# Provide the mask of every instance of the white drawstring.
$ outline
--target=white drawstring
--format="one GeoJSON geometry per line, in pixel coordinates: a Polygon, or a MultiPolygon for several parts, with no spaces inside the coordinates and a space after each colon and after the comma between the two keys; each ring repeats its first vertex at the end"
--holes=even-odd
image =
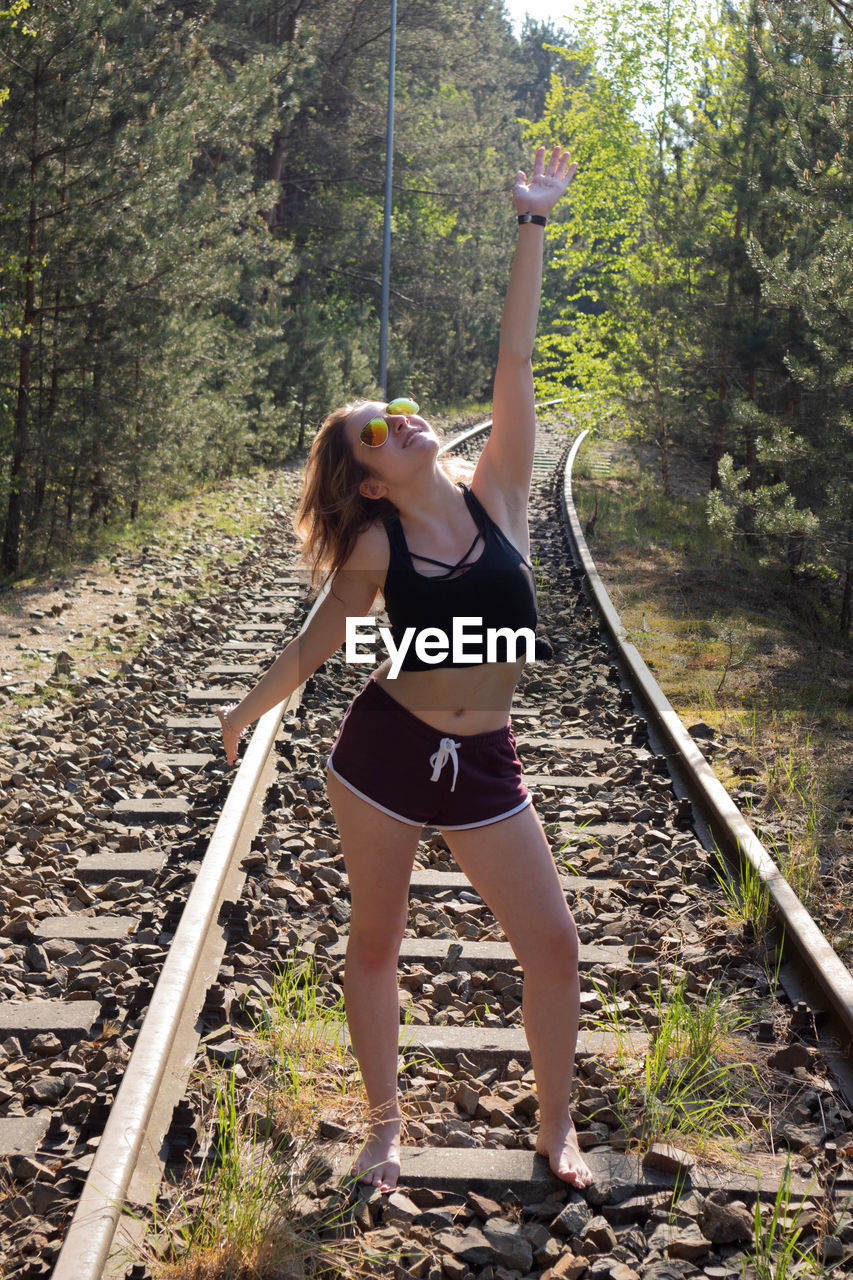
{"type": "Polygon", "coordinates": [[[443,767],[448,760],[453,760],[453,781],[450,791],[454,791],[458,772],[458,760],[456,748],[461,746],[461,743],[455,741],[450,737],[443,737],[440,742],[438,751],[431,756],[429,762],[433,767],[433,772],[430,781],[435,782],[439,780],[439,776],[443,767]]]}

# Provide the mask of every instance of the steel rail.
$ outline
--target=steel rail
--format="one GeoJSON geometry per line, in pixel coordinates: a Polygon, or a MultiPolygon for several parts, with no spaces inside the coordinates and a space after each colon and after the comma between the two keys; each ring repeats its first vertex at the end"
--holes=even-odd
{"type": "Polygon", "coordinates": [[[170,1048],[179,1028],[206,937],[216,918],[220,898],[242,830],[255,798],[258,780],[270,752],[288,699],[265,714],[257,725],[230,790],[180,920],[115,1099],[76,1210],[69,1227],[53,1273],[53,1280],[98,1280],[106,1262],[158,1093],[162,1084],[170,1048]]]}
{"type": "MultiPolygon", "coordinates": [[[[284,711],[297,699],[304,682],[292,694],[261,717],[249,741],[182,914],[110,1112],[90,1170],[52,1274],[52,1280],[99,1280],[108,1258],[168,1062],[170,1050],[182,1022],[209,931],[215,922],[222,894],[244,826],[249,817],[261,777],[273,747],[284,711]]],[[[491,426],[491,418],[467,429],[441,446],[441,454],[491,426]]],[[[300,630],[302,634],[327,595],[330,586],[326,582],[300,630]]]]}
{"type": "Polygon", "coordinates": [[[561,496],[564,518],[595,604],[626,671],[633,690],[641,702],[643,713],[654,725],[687,783],[690,796],[698,805],[722,851],[738,864],[745,859],[765,887],[784,931],[784,941],[795,949],[809,975],[834,1010],[837,1024],[848,1044],[853,1043],[853,976],[824,937],[820,929],[714,773],[676,713],[635,646],[631,642],[596,569],[581,527],[572,496],[572,468],[587,431],[583,431],[574,441],[566,462],[561,496]]]}

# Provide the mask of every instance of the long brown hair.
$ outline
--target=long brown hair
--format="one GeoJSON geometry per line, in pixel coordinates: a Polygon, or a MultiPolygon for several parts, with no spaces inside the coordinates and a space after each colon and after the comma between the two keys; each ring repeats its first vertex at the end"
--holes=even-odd
{"type": "Polygon", "coordinates": [[[334,577],[350,556],[360,533],[376,520],[395,509],[388,499],[368,499],[359,492],[359,484],[371,474],[355,457],[345,432],[345,425],[350,416],[365,401],[359,401],[336,408],[327,416],[313,441],[306,468],[301,500],[293,523],[296,532],[302,541],[301,560],[310,567],[312,587],[316,588],[328,577],[334,577]]]}

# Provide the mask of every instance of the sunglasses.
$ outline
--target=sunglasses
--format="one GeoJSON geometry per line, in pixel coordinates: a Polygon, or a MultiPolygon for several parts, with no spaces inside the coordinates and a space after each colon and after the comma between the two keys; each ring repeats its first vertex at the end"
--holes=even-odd
{"type": "MultiPolygon", "coordinates": [[[[371,448],[378,448],[386,442],[389,434],[389,428],[386,418],[382,416],[377,416],[365,424],[360,431],[360,443],[371,448]]],[[[388,403],[385,411],[386,415],[409,415],[418,413],[419,406],[414,400],[407,398],[398,398],[388,403]]]]}

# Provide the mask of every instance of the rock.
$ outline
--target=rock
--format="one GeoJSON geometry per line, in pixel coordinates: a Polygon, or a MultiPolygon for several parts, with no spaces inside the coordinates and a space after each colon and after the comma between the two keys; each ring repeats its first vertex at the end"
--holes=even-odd
{"type": "Polygon", "coordinates": [[[755,1218],[742,1201],[734,1200],[728,1201],[724,1192],[713,1192],[705,1200],[700,1210],[697,1221],[704,1236],[712,1243],[716,1245],[747,1242],[753,1239],[755,1228],[755,1218]]]}
{"type": "MultiPolygon", "coordinates": [[[[646,1266],[642,1272],[643,1280],[684,1280],[685,1272],[685,1263],[679,1260],[655,1259],[646,1266]]],[[[729,1270],[726,1275],[734,1280],[734,1273],[729,1270]]]]}
{"type": "Polygon", "coordinates": [[[586,1257],[590,1256],[587,1250],[590,1246],[597,1254],[608,1253],[618,1246],[618,1241],[614,1231],[605,1217],[601,1215],[597,1215],[588,1222],[581,1232],[581,1237],[584,1242],[584,1250],[586,1257]]]}
{"type": "Polygon", "coordinates": [[[62,1044],[56,1035],[51,1032],[46,1032],[34,1036],[30,1045],[31,1051],[39,1057],[53,1057],[59,1054],[62,1050],[62,1044]]]}
{"type": "Polygon", "coordinates": [[[503,1108],[499,1107],[493,1107],[489,1113],[489,1124],[494,1129],[507,1130],[511,1135],[513,1130],[517,1129],[519,1122],[510,1112],[503,1108]]]}
{"type": "Polygon", "coordinates": [[[478,1228],[470,1227],[463,1231],[452,1230],[438,1233],[435,1237],[435,1241],[438,1246],[455,1257],[475,1266],[483,1266],[496,1260],[496,1252],[484,1235],[478,1228]]]}
{"type": "Polygon", "coordinates": [[[480,1148],[483,1144],[475,1135],[462,1128],[453,1127],[447,1130],[445,1138],[445,1143],[448,1147],[452,1147],[458,1149],[471,1149],[480,1148]]]}
{"type": "Polygon", "coordinates": [[[466,1202],[478,1217],[485,1221],[494,1216],[500,1216],[502,1211],[500,1205],[495,1201],[485,1196],[473,1191],[469,1191],[466,1202]]]}
{"type": "Polygon", "coordinates": [[[56,1170],[32,1157],[23,1155],[15,1164],[15,1177],[17,1181],[33,1181],[37,1179],[50,1183],[54,1182],[56,1178],[56,1170]]]}
{"type": "Polygon", "coordinates": [[[551,1223],[551,1230],[554,1234],[569,1237],[580,1236],[587,1225],[592,1219],[593,1215],[589,1207],[584,1202],[567,1204],[551,1223]]]}
{"type": "Polygon", "coordinates": [[[553,1267],[542,1273],[541,1280],[580,1280],[588,1270],[588,1262],[586,1258],[581,1258],[571,1253],[567,1252],[560,1257],[553,1267]]]}
{"type": "Polygon", "coordinates": [[[639,1273],[627,1264],[608,1260],[610,1264],[609,1274],[610,1280],[639,1280],[639,1273]]]}
{"type": "Polygon", "coordinates": [[[477,1110],[479,1103],[479,1093],[474,1087],[466,1082],[462,1082],[459,1086],[454,1095],[454,1101],[461,1112],[469,1117],[473,1117],[477,1110]]]}
{"type": "Polygon", "coordinates": [[[528,1090],[517,1097],[512,1104],[513,1113],[518,1116],[521,1116],[529,1120],[534,1120],[539,1110],[538,1096],[533,1090],[528,1090]]]}
{"type": "MultiPolygon", "coordinates": [[[[691,1260],[701,1257],[708,1253],[711,1248],[710,1242],[693,1223],[688,1225],[672,1228],[672,1234],[666,1246],[666,1253],[672,1258],[691,1260]]],[[[654,1245],[654,1234],[649,1243],[654,1245]]]]}
{"type": "Polygon", "coordinates": [[[419,1216],[421,1211],[406,1195],[399,1191],[393,1191],[385,1200],[383,1210],[383,1222],[389,1224],[396,1223],[409,1223],[419,1216]]]}
{"type": "Polygon", "coordinates": [[[45,1107],[52,1107],[59,1103],[67,1091],[66,1081],[60,1077],[39,1077],[30,1081],[27,1087],[27,1095],[39,1105],[45,1107]]]}
{"type": "Polygon", "coordinates": [[[774,1069],[790,1073],[798,1067],[809,1068],[812,1063],[812,1056],[809,1050],[805,1045],[795,1042],[780,1049],[768,1057],[768,1065],[774,1069]]]}
{"type": "Polygon", "coordinates": [[[428,1187],[412,1187],[407,1192],[408,1198],[422,1210],[438,1208],[444,1204],[444,1195],[428,1187]]]}
{"type": "Polygon", "coordinates": [[[512,1126],[518,1123],[508,1114],[506,1100],[496,1095],[484,1094],[478,1098],[478,1103],[475,1114],[477,1119],[485,1119],[496,1125],[508,1120],[512,1126]],[[492,1120],[492,1115],[500,1117],[492,1120]]]}
{"type": "Polygon", "coordinates": [[[800,1126],[787,1122],[782,1122],[774,1128],[773,1133],[774,1141],[780,1144],[785,1144],[794,1151],[807,1153],[819,1147],[828,1134],[823,1125],[814,1124],[805,1126],[800,1126]]]}
{"type": "Polygon", "coordinates": [[[32,972],[41,973],[48,973],[50,966],[48,956],[44,948],[40,944],[32,943],[27,947],[26,954],[27,962],[32,972]]]}
{"type": "Polygon", "coordinates": [[[484,1226],[483,1233],[488,1241],[493,1247],[500,1261],[509,1268],[524,1273],[530,1270],[533,1262],[533,1249],[530,1243],[523,1235],[520,1227],[501,1218],[491,1218],[484,1226]]]}
{"type": "Polygon", "coordinates": [[[644,1155],[642,1162],[645,1168],[657,1169],[665,1172],[677,1174],[688,1173],[695,1165],[695,1158],[688,1153],[668,1144],[654,1143],[644,1155]]]}
{"type": "Polygon", "coordinates": [[[534,1260],[537,1267],[547,1269],[555,1264],[561,1255],[562,1251],[562,1246],[553,1236],[549,1236],[541,1246],[534,1248],[534,1260]]]}
{"type": "Polygon", "coordinates": [[[450,1255],[447,1255],[442,1258],[442,1272],[451,1280],[465,1280],[465,1276],[470,1276],[470,1270],[465,1262],[450,1255]]]}
{"type": "Polygon", "coordinates": [[[530,1242],[534,1250],[543,1246],[551,1237],[547,1229],[542,1223],[537,1222],[525,1223],[522,1229],[522,1233],[526,1239],[530,1242]]]}
{"type": "Polygon", "coordinates": [[[616,1226],[620,1226],[635,1222],[645,1223],[656,1209],[666,1211],[671,1203],[672,1194],[669,1190],[641,1196],[633,1196],[615,1205],[602,1205],[602,1212],[609,1222],[616,1226]]]}
{"type": "MultiPolygon", "coordinates": [[[[585,1280],[612,1280],[617,1268],[622,1266],[615,1257],[608,1255],[590,1260],[588,1269],[585,1275],[585,1280]]],[[[629,1278],[637,1277],[637,1273],[630,1268],[626,1268],[629,1278]]]]}
{"type": "Polygon", "coordinates": [[[599,1178],[585,1190],[585,1197],[591,1205],[598,1207],[618,1204],[634,1196],[637,1189],[636,1180],[630,1176],[626,1177],[616,1173],[611,1175],[605,1175],[599,1178]]]}

